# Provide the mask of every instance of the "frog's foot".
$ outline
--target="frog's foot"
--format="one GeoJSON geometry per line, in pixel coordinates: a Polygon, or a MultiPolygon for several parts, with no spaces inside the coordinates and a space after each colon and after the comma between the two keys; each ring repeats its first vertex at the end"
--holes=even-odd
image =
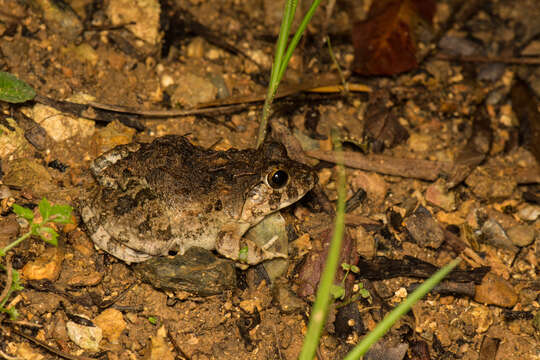
{"type": "Polygon", "coordinates": [[[224,234],[217,239],[215,246],[217,252],[226,257],[238,262],[250,265],[255,265],[267,260],[278,258],[287,258],[288,255],[270,251],[260,247],[259,245],[252,241],[247,239],[234,238],[227,234],[224,234]]]}

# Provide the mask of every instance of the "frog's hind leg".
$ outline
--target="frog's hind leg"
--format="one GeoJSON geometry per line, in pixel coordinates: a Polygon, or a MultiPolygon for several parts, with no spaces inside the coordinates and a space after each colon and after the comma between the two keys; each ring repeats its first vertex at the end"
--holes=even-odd
{"type": "Polygon", "coordinates": [[[141,262],[147,260],[153,256],[135,250],[130,248],[119,242],[111,238],[111,236],[100,226],[91,236],[92,240],[97,248],[101,249],[110,254],[128,263],[134,263],[141,262]]]}

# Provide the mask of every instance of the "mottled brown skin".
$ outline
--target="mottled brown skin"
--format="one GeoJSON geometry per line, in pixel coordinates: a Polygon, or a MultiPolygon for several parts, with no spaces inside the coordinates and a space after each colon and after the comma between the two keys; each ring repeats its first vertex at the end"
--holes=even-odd
{"type": "Polygon", "coordinates": [[[81,206],[81,214],[93,241],[98,247],[127,262],[140,262],[156,256],[177,252],[182,254],[189,248],[195,246],[216,250],[224,256],[243,263],[254,264],[284,255],[264,250],[252,242],[242,239],[243,234],[267,215],[295,202],[316,184],[316,175],[308,166],[288,159],[284,146],[276,143],[265,144],[259,149],[216,151],[195,146],[182,136],[170,135],[159,138],[148,144],[131,144],[120,146],[104,154],[95,160],[91,169],[98,183],[90,199],[81,206]],[[287,181],[282,183],[284,173],[288,174],[287,181]]]}

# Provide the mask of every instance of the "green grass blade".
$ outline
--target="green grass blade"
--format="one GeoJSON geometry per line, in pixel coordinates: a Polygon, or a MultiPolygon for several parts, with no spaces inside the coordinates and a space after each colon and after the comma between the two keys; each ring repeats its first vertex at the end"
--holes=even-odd
{"type": "Polygon", "coordinates": [[[421,285],[411,294],[407,298],[407,299],[390,312],[370,333],[366,335],[358,345],[350,352],[346,356],[343,360],[353,360],[360,359],[374,343],[382,337],[400,317],[407,313],[415,303],[428,293],[434,287],[451,271],[459,264],[461,260],[460,258],[456,258],[438,271],[421,285]]]}
{"type": "Polygon", "coordinates": [[[334,231],[331,241],[326,263],[322,273],[316,296],[315,302],[313,306],[307,331],[302,349],[299,358],[301,360],[313,360],[324,325],[326,321],[327,313],[332,299],[331,292],[338,266],[339,259],[344,230],[346,186],[345,171],[343,164],[343,156],[340,144],[336,145],[339,166],[338,164],[338,197],[335,222],[334,231]]]}
{"type": "Polygon", "coordinates": [[[312,4],[303,19],[291,41],[288,47],[285,55],[281,64],[277,78],[278,82],[280,82],[286,70],[288,64],[296,47],[301,39],[309,23],[321,1],[322,0],[314,0],[312,4]]]}

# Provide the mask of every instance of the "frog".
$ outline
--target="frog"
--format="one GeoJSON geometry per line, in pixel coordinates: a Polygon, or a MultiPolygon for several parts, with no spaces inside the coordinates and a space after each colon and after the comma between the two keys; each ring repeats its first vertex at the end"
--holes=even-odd
{"type": "Polygon", "coordinates": [[[167,135],[146,143],[136,142],[118,146],[96,158],[90,166],[90,170],[96,181],[88,197],[81,205],[80,214],[91,239],[96,247],[128,263],[138,263],[157,257],[183,254],[192,247],[198,247],[216,252],[220,255],[244,266],[255,265],[268,260],[287,256],[243,238],[244,233],[267,216],[297,202],[317,184],[317,175],[311,167],[290,159],[283,144],[276,142],[266,142],[257,149],[231,149],[224,151],[208,149],[193,144],[183,135],[167,135]]]}

